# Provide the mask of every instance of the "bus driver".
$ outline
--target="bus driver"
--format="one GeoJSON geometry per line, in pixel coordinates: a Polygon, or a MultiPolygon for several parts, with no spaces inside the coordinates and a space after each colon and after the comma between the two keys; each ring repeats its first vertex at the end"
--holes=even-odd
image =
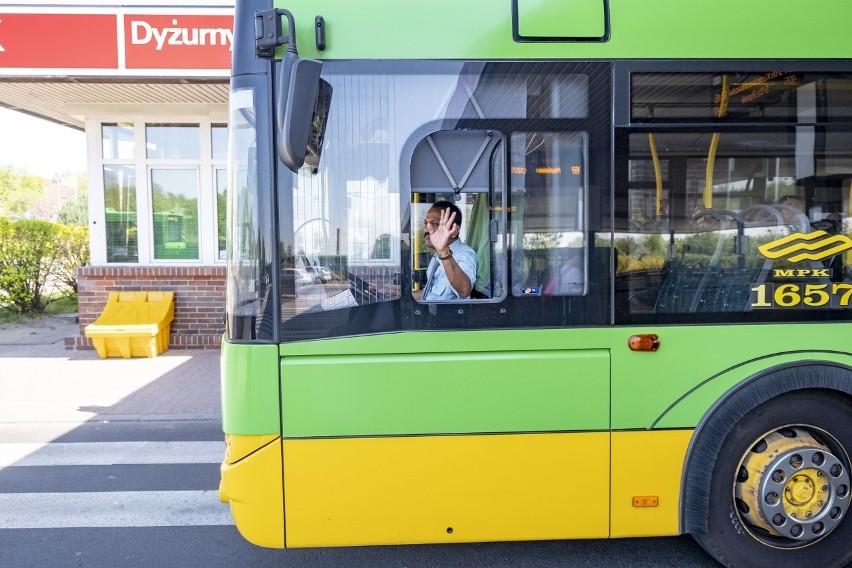
{"type": "Polygon", "coordinates": [[[437,201],[429,210],[424,221],[424,236],[427,245],[436,251],[428,266],[427,271],[427,282],[423,290],[413,292],[414,298],[419,301],[440,301],[469,299],[476,277],[477,256],[474,250],[459,239],[459,233],[462,220],[462,212],[456,205],[448,201],[437,201]]]}

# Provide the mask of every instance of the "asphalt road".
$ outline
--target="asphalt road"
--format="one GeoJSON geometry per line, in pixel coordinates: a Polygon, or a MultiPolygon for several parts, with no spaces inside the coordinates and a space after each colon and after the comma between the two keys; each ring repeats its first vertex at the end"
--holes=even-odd
{"type": "Polygon", "coordinates": [[[714,567],[718,565],[688,537],[586,541],[562,541],[278,550],[260,549],[243,540],[231,523],[227,508],[216,500],[222,434],[217,421],[96,421],[71,428],[58,424],[0,424],[0,565],[12,568],[90,567],[214,567],[383,568],[468,568],[631,567],[714,567]]]}

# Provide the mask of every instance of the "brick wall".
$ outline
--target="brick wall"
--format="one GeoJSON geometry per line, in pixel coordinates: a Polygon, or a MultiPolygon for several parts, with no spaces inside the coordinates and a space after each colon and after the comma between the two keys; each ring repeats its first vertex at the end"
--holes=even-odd
{"type": "Polygon", "coordinates": [[[224,328],[223,319],[225,295],[225,266],[189,267],[86,267],[77,268],[80,336],[66,339],[66,349],[92,348],[92,342],[83,335],[84,328],[101,314],[111,291],[173,291],[175,295],[175,318],[171,325],[170,348],[218,348],[224,328]]]}

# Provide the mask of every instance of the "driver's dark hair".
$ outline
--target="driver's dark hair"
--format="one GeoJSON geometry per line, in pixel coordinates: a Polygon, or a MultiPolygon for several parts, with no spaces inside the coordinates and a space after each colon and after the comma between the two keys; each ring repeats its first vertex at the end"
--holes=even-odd
{"type": "Polygon", "coordinates": [[[460,208],[452,202],[446,200],[442,200],[434,203],[431,208],[433,209],[437,208],[443,210],[449,209],[455,213],[455,218],[453,222],[461,228],[462,224],[462,212],[460,208]]]}

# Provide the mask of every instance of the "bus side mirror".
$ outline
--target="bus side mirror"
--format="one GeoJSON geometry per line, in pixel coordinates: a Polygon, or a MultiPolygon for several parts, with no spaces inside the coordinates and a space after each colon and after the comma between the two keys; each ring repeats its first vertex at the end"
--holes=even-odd
{"type": "Polygon", "coordinates": [[[291,171],[296,172],[306,164],[311,168],[312,173],[316,173],[319,161],[331,97],[331,86],[320,78],[322,63],[314,60],[300,59],[296,53],[288,51],[283,55],[276,103],[277,149],[280,159],[291,171]]]}

